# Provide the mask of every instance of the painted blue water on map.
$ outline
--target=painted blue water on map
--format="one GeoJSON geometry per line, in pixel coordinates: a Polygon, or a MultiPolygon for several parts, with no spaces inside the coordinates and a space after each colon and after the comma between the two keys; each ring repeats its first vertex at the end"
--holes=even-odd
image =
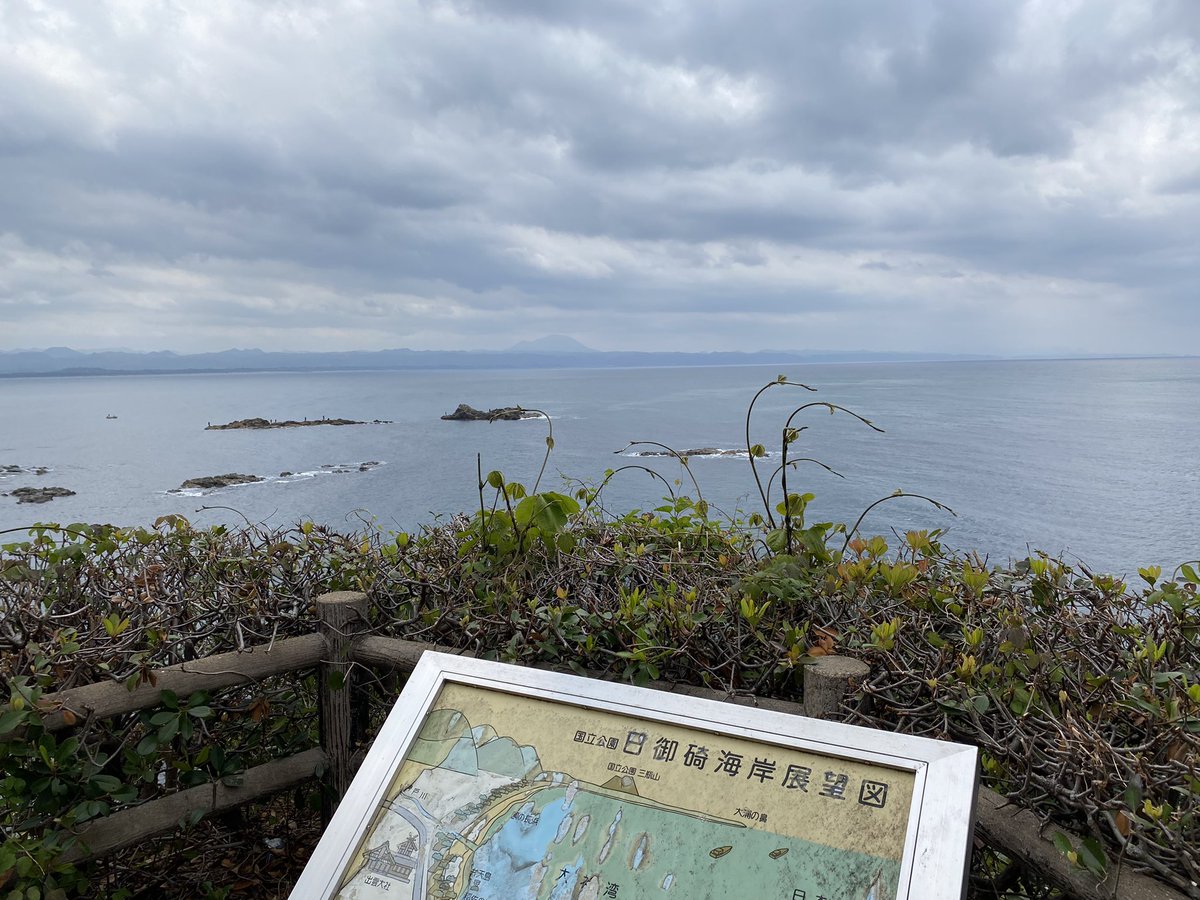
{"type": "MultiPolygon", "coordinates": [[[[544,453],[545,422],[459,423],[439,420],[462,401],[481,408],[513,404],[542,409],[552,415],[556,445],[542,488],[562,489],[565,477],[598,481],[606,468],[640,461],[670,480],[685,477],[674,461],[614,456],[631,440],[657,440],[677,448],[744,447],[744,411],[753,392],[780,373],[774,366],[619,370],[238,374],[0,379],[0,466],[49,467],[49,473],[0,476],[0,493],[25,485],[57,485],[78,493],[37,507],[0,496],[0,529],[41,521],[148,524],[163,513],[181,513],[199,525],[253,521],[280,526],[309,518],[347,529],[371,520],[388,529],[407,529],[477,506],[476,461],[531,486],[544,453]],[[253,416],[280,419],[335,417],[391,420],[392,424],[257,431],[205,431],[205,425],[253,416]],[[261,475],[268,481],[194,496],[167,493],[188,478],[230,472],[261,475]]],[[[809,520],[853,521],[870,502],[899,488],[931,496],[958,512],[955,518],[910,499],[885,504],[870,515],[863,529],[887,535],[891,529],[947,528],[951,546],[980,551],[999,563],[1037,549],[1083,559],[1091,568],[1128,573],[1151,562],[1169,568],[1200,555],[1200,360],[1196,359],[956,362],[793,366],[785,374],[821,389],[772,388],[755,413],[753,439],[772,446],[792,405],[814,398],[844,405],[876,421],[887,433],[877,434],[846,417],[809,413],[800,448],[846,475],[843,481],[809,464],[793,477],[791,486],[816,493],[809,520]]],[[[709,503],[731,513],[761,507],[745,458],[695,458],[691,466],[709,503]]],[[[656,505],[665,488],[642,472],[624,472],[605,490],[606,505],[617,511],[656,505]]]]}
{"type": "MultiPolygon", "coordinates": [[[[553,844],[559,827],[570,810],[570,804],[551,803],[544,806],[534,824],[514,818],[507,819],[496,833],[482,843],[474,858],[474,869],[490,872],[492,878],[480,884],[476,891],[483,900],[505,900],[511,898],[528,896],[534,867],[548,852],[547,848],[553,844]]],[[[569,887],[566,897],[571,897],[569,889],[573,889],[584,862],[580,857],[574,866],[567,866],[567,877],[552,877],[551,881],[555,886],[551,896],[557,897],[563,888],[569,887]]],[[[520,811],[528,816],[533,812],[534,804],[530,801],[520,811]]]]}

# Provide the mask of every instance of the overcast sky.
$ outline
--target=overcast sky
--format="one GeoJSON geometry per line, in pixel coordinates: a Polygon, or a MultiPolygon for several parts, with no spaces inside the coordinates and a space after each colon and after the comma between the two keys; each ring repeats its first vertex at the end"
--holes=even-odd
{"type": "Polygon", "coordinates": [[[1200,2],[953,0],[472,0],[303,2],[88,0],[0,1],[0,349],[57,345],[189,351],[255,346],[268,349],[489,348],[551,333],[566,333],[598,349],[878,349],[985,353],[1200,352],[1200,2]]]}

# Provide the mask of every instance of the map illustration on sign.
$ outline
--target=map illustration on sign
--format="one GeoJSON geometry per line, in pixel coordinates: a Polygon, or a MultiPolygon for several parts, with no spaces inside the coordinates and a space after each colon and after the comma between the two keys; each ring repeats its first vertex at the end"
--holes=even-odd
{"type": "Polygon", "coordinates": [[[911,771],[486,688],[447,681],[441,687],[341,878],[335,896],[347,900],[632,900],[638,898],[752,897],[785,900],[896,900],[915,780],[911,771]]]}

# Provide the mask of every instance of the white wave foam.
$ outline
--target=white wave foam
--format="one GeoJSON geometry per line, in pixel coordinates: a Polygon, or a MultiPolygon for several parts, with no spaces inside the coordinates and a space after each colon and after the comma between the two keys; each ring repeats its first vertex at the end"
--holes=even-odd
{"type": "Polygon", "coordinates": [[[40,477],[54,473],[55,469],[49,466],[37,465],[26,466],[18,465],[0,465],[0,479],[6,479],[21,476],[29,476],[40,477]]]}
{"type": "Polygon", "coordinates": [[[327,464],[318,469],[299,471],[268,478],[267,481],[273,483],[288,483],[305,479],[309,479],[325,475],[348,474],[359,472],[368,472],[386,465],[386,461],[373,461],[327,464]]]}

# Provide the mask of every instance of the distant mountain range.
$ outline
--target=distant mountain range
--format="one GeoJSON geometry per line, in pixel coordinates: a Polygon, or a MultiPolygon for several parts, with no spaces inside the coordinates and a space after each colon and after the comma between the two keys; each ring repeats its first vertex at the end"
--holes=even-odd
{"type": "Polygon", "coordinates": [[[231,349],[218,352],[179,354],[168,351],[78,351],[63,347],[34,350],[0,351],[0,376],[131,374],[274,371],[433,369],[612,368],[633,367],[763,365],[817,363],[967,360],[994,358],[956,354],[850,351],[666,352],[626,351],[596,351],[569,337],[555,335],[521,342],[506,350],[481,351],[413,350],[302,352],[231,349]]]}

